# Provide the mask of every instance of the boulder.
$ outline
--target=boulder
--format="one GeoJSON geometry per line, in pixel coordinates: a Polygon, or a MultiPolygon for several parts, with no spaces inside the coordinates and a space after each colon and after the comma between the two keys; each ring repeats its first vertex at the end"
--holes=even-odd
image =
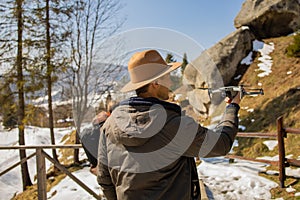
{"type": "Polygon", "coordinates": [[[243,26],[248,26],[255,35],[257,39],[261,39],[273,37],[285,36],[291,33],[295,32],[300,29],[300,0],[246,0],[243,4],[241,9],[234,21],[235,28],[239,28],[243,26]]]}
{"type": "Polygon", "coordinates": [[[207,115],[208,111],[209,111],[208,108],[210,101],[209,96],[207,90],[203,90],[195,89],[187,93],[188,98],[190,103],[193,107],[195,112],[198,114],[207,115]]]}
{"type": "Polygon", "coordinates": [[[199,91],[198,87],[199,88],[204,87],[210,87],[215,88],[224,86],[229,84],[232,80],[242,59],[246,57],[252,49],[252,42],[255,38],[252,32],[247,28],[247,27],[243,27],[238,29],[234,32],[230,34],[212,47],[202,52],[200,56],[193,61],[187,65],[183,75],[183,83],[190,86],[194,89],[188,93],[189,102],[201,114],[205,113],[206,115],[210,113],[209,109],[213,104],[217,105],[224,99],[218,98],[209,99],[207,90],[199,91]]]}

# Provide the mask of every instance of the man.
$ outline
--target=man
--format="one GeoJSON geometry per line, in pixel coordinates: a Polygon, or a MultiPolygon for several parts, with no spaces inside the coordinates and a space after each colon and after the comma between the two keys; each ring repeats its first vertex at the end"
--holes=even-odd
{"type": "Polygon", "coordinates": [[[237,94],[226,108],[223,119],[215,130],[210,130],[200,125],[191,118],[184,115],[178,105],[167,102],[171,82],[169,73],[179,67],[182,63],[175,63],[167,64],[156,50],[147,50],[133,55],[128,64],[128,68],[131,81],[122,88],[121,92],[136,91],[137,96],[121,102],[104,124],[101,131],[98,154],[98,174],[97,179],[107,199],[132,200],[159,200],[174,199],[182,200],[199,199],[199,185],[194,158],[198,156],[205,157],[221,156],[227,154],[231,148],[238,129],[238,114],[240,98],[237,94]]]}

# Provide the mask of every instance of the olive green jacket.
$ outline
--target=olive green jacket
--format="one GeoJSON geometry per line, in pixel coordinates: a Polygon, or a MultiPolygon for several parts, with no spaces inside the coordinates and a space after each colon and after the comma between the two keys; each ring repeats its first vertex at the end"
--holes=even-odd
{"type": "Polygon", "coordinates": [[[192,177],[191,172],[193,167],[190,161],[192,157],[212,157],[226,155],[230,150],[237,132],[238,122],[237,114],[239,109],[238,104],[228,104],[222,120],[214,130],[210,130],[200,125],[190,117],[183,115],[179,106],[152,98],[143,99],[138,97],[133,97],[128,100],[123,102],[115,109],[102,127],[101,131],[98,154],[98,174],[97,179],[107,199],[110,200],[116,199],[121,200],[162,200],[171,199],[188,200],[192,199],[192,177]]]}

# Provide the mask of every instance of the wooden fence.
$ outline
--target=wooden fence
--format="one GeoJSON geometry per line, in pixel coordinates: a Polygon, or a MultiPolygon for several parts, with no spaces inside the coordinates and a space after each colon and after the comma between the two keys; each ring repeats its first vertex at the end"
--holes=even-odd
{"type": "MultiPolygon", "coordinates": [[[[1,172],[0,171],[0,176],[8,172],[29,159],[36,156],[37,175],[38,199],[41,200],[47,200],[47,181],[46,174],[45,157],[56,167],[63,172],[84,189],[90,194],[97,199],[102,199],[101,195],[97,194],[77,178],[62,165],[47,154],[44,150],[45,149],[70,148],[77,149],[82,147],[82,145],[75,145],[42,145],[28,146],[24,145],[16,146],[0,146],[0,150],[17,149],[35,149],[35,153],[34,153],[23,159],[19,162],[15,164],[1,172]]],[[[277,133],[251,133],[239,132],[237,137],[245,137],[268,138],[278,139],[278,150],[279,160],[275,161],[256,159],[248,158],[239,156],[229,155],[226,157],[231,158],[235,158],[254,161],[268,163],[274,165],[278,165],[279,171],[279,177],[280,185],[283,189],[284,185],[284,182],[286,178],[285,167],[289,166],[293,166],[300,167],[300,161],[293,159],[288,159],[285,157],[285,153],[284,138],[286,138],[288,133],[296,134],[300,134],[300,129],[290,128],[283,128],[283,118],[281,117],[277,119],[277,133]]]]}
{"type": "Polygon", "coordinates": [[[300,134],[300,129],[290,128],[284,128],[283,123],[283,117],[279,117],[277,120],[277,133],[259,133],[255,132],[251,133],[239,132],[236,137],[241,137],[262,138],[268,138],[277,139],[278,143],[278,154],[279,158],[278,161],[273,161],[261,159],[256,159],[239,156],[232,155],[228,155],[225,157],[229,158],[236,159],[234,158],[253,161],[267,163],[272,165],[276,165],[278,166],[279,176],[280,187],[283,188],[285,187],[284,182],[286,180],[286,176],[285,167],[291,166],[300,167],[300,160],[292,159],[287,159],[285,153],[285,149],[284,138],[287,138],[287,133],[294,134],[300,134]]]}
{"type": "Polygon", "coordinates": [[[62,165],[45,152],[44,149],[48,149],[67,148],[77,149],[82,147],[82,145],[75,144],[73,145],[42,145],[28,146],[24,145],[16,146],[0,146],[0,150],[17,149],[35,149],[35,153],[34,153],[23,159],[19,162],[15,164],[1,172],[0,171],[0,176],[1,176],[6,173],[13,169],[19,165],[25,162],[29,159],[35,156],[36,156],[37,177],[37,181],[38,199],[41,200],[46,200],[47,198],[47,182],[46,173],[45,158],[46,158],[51,162],[55,165],[54,166],[71,178],[74,181],[78,184],[96,199],[101,199],[102,197],[96,193],[86,185],[70,172],[62,165]]]}

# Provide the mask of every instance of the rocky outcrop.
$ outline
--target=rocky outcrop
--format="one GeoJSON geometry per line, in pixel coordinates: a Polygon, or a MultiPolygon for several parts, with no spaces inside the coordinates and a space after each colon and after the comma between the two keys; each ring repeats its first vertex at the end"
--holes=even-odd
{"type": "Polygon", "coordinates": [[[257,39],[262,39],[266,38],[284,36],[294,32],[300,29],[300,0],[246,0],[243,5],[240,11],[236,17],[234,21],[235,27],[239,28],[243,26],[248,26],[251,30],[256,35],[257,39]]]}
{"type": "MultiPolygon", "coordinates": [[[[209,102],[207,91],[199,91],[198,87],[221,87],[225,85],[228,85],[235,74],[239,65],[240,61],[247,56],[252,49],[252,42],[255,38],[248,28],[242,27],[229,35],[212,47],[205,51],[197,58],[193,61],[187,65],[183,76],[184,84],[188,85],[194,88],[188,95],[190,103],[201,113],[208,112],[207,106],[209,102]]],[[[221,101],[215,98],[215,102],[211,102],[217,104],[221,101]]]]}
{"type": "Polygon", "coordinates": [[[207,116],[209,112],[210,99],[208,95],[208,92],[205,90],[203,90],[195,89],[187,93],[187,96],[189,100],[189,103],[193,106],[194,110],[198,115],[203,115],[201,116],[207,117],[207,116]]]}
{"type": "Polygon", "coordinates": [[[210,87],[215,88],[224,86],[230,84],[238,84],[238,80],[233,77],[237,75],[242,76],[241,72],[243,73],[248,69],[240,63],[248,54],[252,49],[252,42],[256,39],[260,40],[266,38],[282,36],[292,33],[300,29],[300,0],[246,0],[243,5],[234,22],[237,30],[226,37],[209,49],[201,53],[201,55],[189,64],[187,66],[184,72],[183,79],[183,83],[190,86],[193,88],[187,95],[190,103],[198,114],[205,115],[209,115],[215,106],[216,106],[224,99],[216,97],[212,99],[208,99],[207,91],[201,91],[196,88],[203,87],[210,87]]]}

